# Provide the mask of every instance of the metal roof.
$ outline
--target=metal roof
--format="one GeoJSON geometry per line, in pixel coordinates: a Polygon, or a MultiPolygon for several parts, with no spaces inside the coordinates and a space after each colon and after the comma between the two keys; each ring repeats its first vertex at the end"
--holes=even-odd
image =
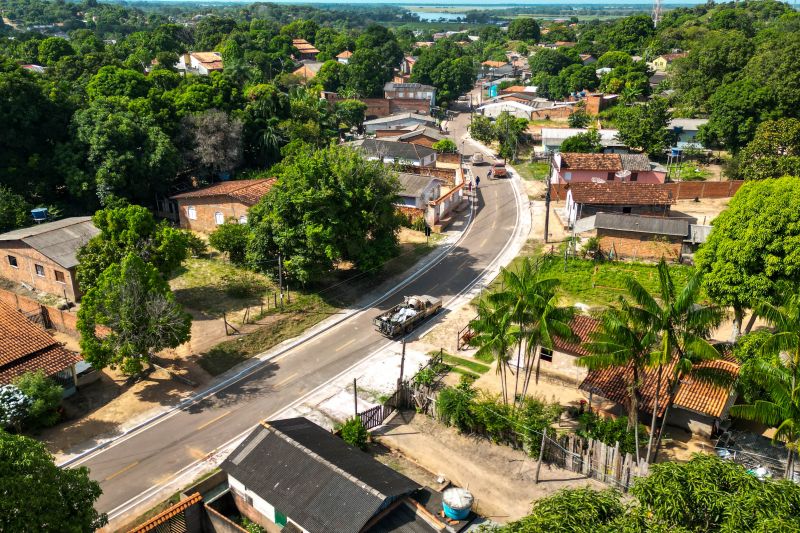
{"type": "Polygon", "coordinates": [[[368,155],[376,157],[387,157],[395,159],[418,160],[420,161],[425,158],[436,153],[433,149],[420,145],[410,143],[394,141],[388,141],[379,139],[365,139],[351,142],[349,144],[362,150],[368,155]]]}
{"type": "Polygon", "coordinates": [[[384,91],[403,90],[411,89],[417,91],[421,90],[426,91],[434,91],[437,89],[430,85],[423,84],[419,83],[403,83],[387,82],[384,86],[384,91]]]}
{"type": "Polygon", "coordinates": [[[100,232],[93,224],[90,216],[73,217],[20,229],[5,233],[0,235],[0,241],[7,241],[20,240],[50,259],[67,269],[79,265],[76,256],[79,249],[100,232]]]}
{"type": "Polygon", "coordinates": [[[411,493],[419,487],[416,483],[341,440],[326,430],[303,417],[261,423],[220,466],[225,472],[308,531],[331,531],[357,533],[382,507],[387,499],[411,493]]]}
{"type": "Polygon", "coordinates": [[[399,196],[418,198],[431,183],[435,181],[442,183],[442,181],[431,176],[421,175],[403,172],[398,173],[398,182],[400,182],[401,188],[399,196]]]}
{"type": "Polygon", "coordinates": [[[601,229],[641,233],[684,237],[688,235],[689,231],[689,220],[681,218],[659,217],[645,216],[632,214],[610,213],[597,213],[595,220],[595,229],[601,229]]]}
{"type": "Polygon", "coordinates": [[[405,120],[409,119],[428,124],[433,125],[436,123],[434,118],[429,116],[409,112],[405,112],[365,121],[363,125],[369,125],[386,123],[390,123],[399,120],[405,120]]]}
{"type": "Polygon", "coordinates": [[[669,121],[668,127],[669,129],[680,128],[685,131],[695,131],[699,130],[700,126],[707,124],[709,121],[709,119],[695,119],[679,118],[675,118],[669,121]]]}
{"type": "MultiPolygon", "coordinates": [[[[542,143],[545,145],[560,145],[566,139],[579,134],[587,133],[589,130],[585,128],[541,128],[542,143]]],[[[618,130],[614,129],[599,129],[600,141],[601,145],[605,147],[618,146],[626,146],[617,139],[618,130]]]]}

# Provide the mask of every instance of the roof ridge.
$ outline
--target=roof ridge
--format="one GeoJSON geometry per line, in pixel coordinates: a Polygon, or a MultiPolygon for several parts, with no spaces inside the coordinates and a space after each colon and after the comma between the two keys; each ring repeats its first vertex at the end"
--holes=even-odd
{"type": "Polygon", "coordinates": [[[328,460],[312,450],[301,444],[297,441],[265,421],[260,423],[268,430],[274,432],[277,436],[291,445],[301,450],[306,454],[318,461],[355,484],[366,490],[375,496],[384,500],[389,497],[367,483],[342,469],[342,468],[328,460]]]}

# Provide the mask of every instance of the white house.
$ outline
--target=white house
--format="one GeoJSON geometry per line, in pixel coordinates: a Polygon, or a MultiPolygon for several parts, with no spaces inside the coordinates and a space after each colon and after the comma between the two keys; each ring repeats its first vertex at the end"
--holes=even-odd
{"type": "Polygon", "coordinates": [[[175,68],[180,71],[203,75],[208,75],[214,71],[223,71],[223,60],[221,55],[216,52],[189,52],[180,56],[175,68]]]}
{"type": "Polygon", "coordinates": [[[351,146],[360,150],[368,160],[378,160],[385,163],[396,163],[402,165],[407,165],[421,167],[434,166],[436,162],[437,152],[431,148],[421,145],[410,143],[394,141],[388,141],[381,139],[364,139],[347,143],[351,146]]]}
{"type": "Polygon", "coordinates": [[[418,113],[405,112],[365,121],[363,124],[364,130],[368,133],[373,133],[378,130],[403,129],[412,129],[420,125],[431,127],[436,127],[436,121],[432,116],[416,114],[418,113]]]}
{"type": "Polygon", "coordinates": [[[500,116],[503,112],[507,112],[512,115],[518,118],[524,118],[530,120],[532,115],[537,109],[533,106],[514,101],[501,100],[501,101],[490,103],[477,108],[479,112],[488,117],[495,119],[500,116]]]}
{"type": "MultiPolygon", "coordinates": [[[[549,153],[560,151],[561,146],[565,140],[571,137],[588,132],[589,130],[585,128],[541,128],[542,144],[542,148],[544,152],[549,153]]],[[[626,145],[617,139],[618,130],[614,129],[599,129],[598,132],[600,136],[600,142],[603,147],[603,153],[629,153],[626,145]]]]}

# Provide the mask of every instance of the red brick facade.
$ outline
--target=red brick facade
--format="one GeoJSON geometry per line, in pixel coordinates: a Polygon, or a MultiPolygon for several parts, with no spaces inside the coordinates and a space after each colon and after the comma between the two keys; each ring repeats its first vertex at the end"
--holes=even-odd
{"type": "Polygon", "coordinates": [[[679,261],[681,256],[682,237],[676,236],[664,236],[635,232],[602,229],[598,229],[597,234],[601,251],[607,255],[613,250],[616,259],[660,260],[663,256],[668,261],[679,261]]]}
{"type": "Polygon", "coordinates": [[[20,240],[0,242],[0,276],[9,280],[19,283],[24,283],[38,291],[49,293],[66,299],[72,302],[77,302],[81,296],[75,276],[75,268],[66,269],[45,256],[20,240]],[[16,266],[11,265],[16,260],[16,266]]]}
{"type": "Polygon", "coordinates": [[[180,227],[203,233],[213,232],[218,226],[218,213],[222,215],[221,222],[225,222],[232,218],[238,221],[246,220],[247,214],[249,207],[242,203],[234,201],[228,196],[213,196],[215,197],[191,198],[183,198],[177,200],[179,208],[180,227]],[[190,218],[190,208],[194,208],[194,218],[190,218]]]}

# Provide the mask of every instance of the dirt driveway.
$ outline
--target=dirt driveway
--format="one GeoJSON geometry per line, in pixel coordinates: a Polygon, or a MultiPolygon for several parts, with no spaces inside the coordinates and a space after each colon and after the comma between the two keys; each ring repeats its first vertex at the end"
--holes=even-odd
{"type": "Polygon", "coordinates": [[[543,464],[538,485],[533,484],[536,462],[523,452],[506,446],[496,445],[482,438],[462,436],[455,429],[445,427],[424,415],[408,411],[397,414],[386,426],[375,431],[373,435],[381,444],[400,453],[435,475],[441,475],[450,480],[456,485],[468,488],[476,499],[476,512],[498,522],[506,522],[518,519],[530,513],[531,501],[548,496],[561,489],[583,487],[606,488],[603,484],[571,472],[543,464]]]}

